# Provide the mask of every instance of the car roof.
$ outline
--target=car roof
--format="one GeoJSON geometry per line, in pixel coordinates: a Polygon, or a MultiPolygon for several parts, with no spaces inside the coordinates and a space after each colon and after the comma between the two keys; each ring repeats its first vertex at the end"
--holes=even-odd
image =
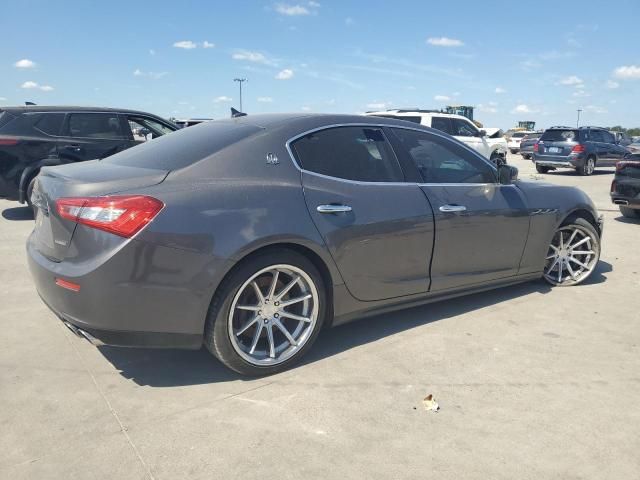
{"type": "Polygon", "coordinates": [[[467,117],[457,114],[452,114],[436,110],[427,110],[417,109],[413,110],[405,109],[390,109],[392,110],[378,111],[367,111],[364,115],[371,116],[387,116],[392,115],[400,117],[403,116],[412,116],[427,117],[440,116],[450,118],[456,118],[470,121],[467,117]]]}
{"type": "Polygon", "coordinates": [[[55,112],[109,112],[131,114],[148,115],[159,116],[147,112],[135,110],[106,107],[74,106],[51,106],[30,105],[26,106],[14,106],[0,107],[0,110],[15,113],[32,113],[55,112]]]}

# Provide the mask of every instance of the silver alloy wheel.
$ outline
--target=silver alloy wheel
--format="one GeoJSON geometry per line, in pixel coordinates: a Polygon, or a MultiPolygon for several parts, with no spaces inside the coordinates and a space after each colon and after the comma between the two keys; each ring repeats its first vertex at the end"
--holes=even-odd
{"type": "Polygon", "coordinates": [[[588,157],[586,163],[586,171],[587,175],[591,175],[594,172],[595,168],[595,161],[593,157],[588,157]]]}
{"type": "Polygon", "coordinates": [[[576,225],[568,225],[559,229],[554,236],[548,250],[544,272],[545,279],[551,284],[565,286],[578,284],[586,279],[592,272],[599,258],[599,243],[597,239],[593,238],[593,234],[586,229],[576,225]]]}
{"type": "Polygon", "coordinates": [[[228,318],[228,331],[233,348],[245,360],[253,365],[264,366],[277,365],[292,357],[301,350],[310,337],[317,323],[319,307],[319,296],[316,286],[310,276],[300,268],[291,265],[279,264],[264,268],[253,275],[240,287],[232,302],[228,318]]]}

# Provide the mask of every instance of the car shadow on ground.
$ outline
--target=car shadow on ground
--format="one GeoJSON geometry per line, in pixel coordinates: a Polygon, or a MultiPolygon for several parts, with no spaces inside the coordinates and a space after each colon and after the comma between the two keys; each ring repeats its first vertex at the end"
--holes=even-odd
{"type": "Polygon", "coordinates": [[[640,217],[636,219],[624,217],[625,216],[620,215],[620,216],[614,218],[614,220],[621,223],[632,224],[636,224],[636,225],[640,224],[640,217]]]}
{"type": "MultiPolygon", "coordinates": [[[[560,170],[554,170],[547,172],[547,175],[560,176],[581,176],[575,170],[569,169],[564,169],[560,170]]],[[[610,175],[615,173],[615,167],[610,169],[597,169],[590,175],[593,176],[610,175]]]]}
{"type": "Polygon", "coordinates": [[[32,209],[26,205],[22,207],[17,207],[7,208],[2,211],[2,217],[6,219],[6,220],[15,221],[34,220],[34,213],[32,209]]]}
{"type": "MultiPolygon", "coordinates": [[[[545,281],[539,280],[471,295],[453,300],[443,301],[367,318],[338,327],[324,330],[302,363],[309,364],[379,339],[434,322],[445,320],[479,309],[535,293],[546,294],[552,289],[545,281]]],[[[104,356],[122,375],[139,385],[158,387],[166,387],[192,385],[241,380],[251,382],[252,378],[241,376],[229,370],[216,360],[203,348],[197,351],[165,350],[107,347],[98,347],[104,356]]],[[[584,285],[597,284],[606,281],[606,273],[613,271],[610,263],[600,261],[591,277],[584,285]]]]}

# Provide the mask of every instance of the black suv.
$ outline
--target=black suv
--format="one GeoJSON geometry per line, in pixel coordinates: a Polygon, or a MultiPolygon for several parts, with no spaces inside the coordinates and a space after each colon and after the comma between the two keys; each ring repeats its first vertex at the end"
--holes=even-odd
{"type": "Polygon", "coordinates": [[[0,198],[30,203],[30,193],[33,182],[41,167],[103,158],[141,143],[149,139],[175,131],[179,128],[170,122],[152,114],[139,111],[83,107],[54,107],[27,106],[23,107],[4,107],[0,109],[0,198]]]}
{"type": "Polygon", "coordinates": [[[534,146],[533,160],[539,173],[544,173],[557,168],[572,168],[582,175],[591,175],[596,166],[615,166],[616,162],[622,160],[627,152],[626,148],[618,143],[614,135],[602,127],[579,127],[581,128],[561,127],[553,127],[546,130],[534,146]]]}

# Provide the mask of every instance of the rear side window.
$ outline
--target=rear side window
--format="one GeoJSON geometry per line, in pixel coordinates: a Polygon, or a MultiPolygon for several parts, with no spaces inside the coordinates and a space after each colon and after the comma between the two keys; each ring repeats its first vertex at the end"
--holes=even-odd
{"type": "Polygon", "coordinates": [[[578,141],[579,134],[579,130],[569,129],[554,129],[552,130],[546,130],[543,134],[540,139],[541,141],[556,142],[573,142],[578,141]]]}
{"type": "Polygon", "coordinates": [[[107,139],[122,139],[126,138],[119,116],[117,114],[95,113],[72,113],[69,119],[69,132],[70,136],[75,137],[107,139]]]}
{"type": "Polygon", "coordinates": [[[333,177],[350,180],[372,182],[403,182],[404,178],[401,168],[389,144],[386,140],[382,131],[378,128],[360,127],[339,127],[311,133],[295,141],[292,145],[298,161],[302,168],[309,171],[333,177]]]}
{"type": "Polygon", "coordinates": [[[65,113],[42,113],[39,119],[35,122],[34,127],[38,130],[46,134],[56,136],[60,134],[65,116],[65,113]]]}
{"type": "Polygon", "coordinates": [[[433,128],[439,130],[448,134],[452,134],[452,129],[450,119],[446,117],[437,117],[432,117],[431,126],[433,128]]]}
{"type": "Polygon", "coordinates": [[[5,111],[0,111],[0,129],[8,123],[15,117],[9,113],[5,111]]]}
{"type": "Polygon", "coordinates": [[[394,128],[393,132],[400,141],[404,149],[415,163],[425,183],[494,183],[496,179],[494,171],[486,162],[470,151],[451,141],[425,132],[394,128]]]}
{"type": "Polygon", "coordinates": [[[164,135],[150,142],[143,143],[135,147],[113,155],[101,161],[106,163],[152,169],[175,170],[189,166],[209,156],[262,130],[260,127],[247,124],[239,124],[234,121],[225,120],[220,122],[214,121],[206,124],[179,130],[169,135],[164,135]]]}

